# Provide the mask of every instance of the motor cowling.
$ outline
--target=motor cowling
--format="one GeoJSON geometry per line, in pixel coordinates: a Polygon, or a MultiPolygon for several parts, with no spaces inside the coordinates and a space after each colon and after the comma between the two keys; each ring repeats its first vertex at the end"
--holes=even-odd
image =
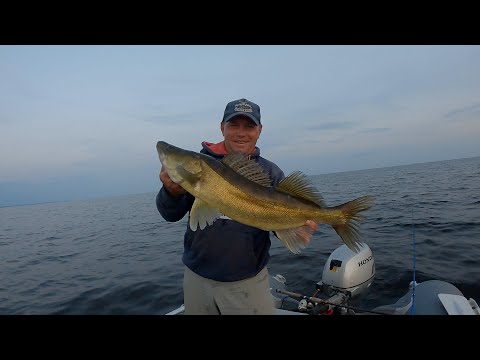
{"type": "Polygon", "coordinates": [[[360,251],[356,253],[349,249],[346,245],[342,245],[332,252],[325,264],[322,276],[322,280],[317,284],[317,288],[325,288],[325,286],[330,287],[330,290],[345,292],[350,292],[352,300],[357,297],[366,293],[374,278],[375,274],[375,261],[371,250],[366,243],[359,245],[360,251]]]}

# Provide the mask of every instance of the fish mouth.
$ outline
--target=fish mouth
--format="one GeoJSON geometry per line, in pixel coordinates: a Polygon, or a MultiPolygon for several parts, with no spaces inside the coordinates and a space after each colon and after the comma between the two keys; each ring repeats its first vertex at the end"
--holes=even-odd
{"type": "Polygon", "coordinates": [[[163,141],[157,141],[156,147],[159,159],[162,165],[165,169],[169,176],[174,182],[178,184],[182,180],[178,177],[176,169],[179,164],[174,160],[171,156],[174,152],[173,146],[163,141]]]}
{"type": "Polygon", "coordinates": [[[193,181],[191,182],[197,181],[201,173],[202,167],[201,163],[195,153],[185,150],[169,144],[163,141],[158,141],[156,146],[159,158],[162,165],[173,182],[179,184],[186,180],[193,181]]]}
{"type": "Polygon", "coordinates": [[[165,165],[165,160],[172,147],[171,145],[163,141],[158,141],[156,147],[159,158],[162,164],[165,165]]]}
{"type": "Polygon", "coordinates": [[[159,153],[162,152],[164,152],[167,148],[171,146],[171,145],[163,141],[158,141],[156,145],[156,148],[159,153]]]}

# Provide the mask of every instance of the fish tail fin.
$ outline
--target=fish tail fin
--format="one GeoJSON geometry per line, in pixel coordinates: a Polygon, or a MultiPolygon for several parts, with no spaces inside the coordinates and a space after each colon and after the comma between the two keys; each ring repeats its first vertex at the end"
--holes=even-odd
{"type": "Polygon", "coordinates": [[[342,239],[349,249],[355,252],[359,252],[360,248],[359,246],[362,242],[360,239],[359,224],[363,219],[360,213],[372,207],[374,203],[373,197],[369,196],[364,196],[335,207],[336,209],[340,209],[342,213],[342,217],[344,220],[343,224],[336,224],[332,226],[337,233],[342,239]]]}

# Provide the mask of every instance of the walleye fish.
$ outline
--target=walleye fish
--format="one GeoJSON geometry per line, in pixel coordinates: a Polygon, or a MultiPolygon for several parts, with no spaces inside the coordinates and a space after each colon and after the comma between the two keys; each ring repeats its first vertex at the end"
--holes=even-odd
{"type": "Polygon", "coordinates": [[[373,204],[373,197],[364,196],[334,207],[327,207],[320,193],[308,180],[306,175],[298,171],[292,173],[281,181],[277,186],[273,187],[271,178],[258,163],[239,153],[226,155],[220,162],[208,155],[179,148],[159,140],[156,146],[159,158],[171,179],[195,197],[190,213],[189,225],[192,230],[203,229],[224,215],[240,223],[268,231],[273,231],[291,252],[298,253],[308,244],[313,231],[304,223],[308,220],[312,220],[319,224],[331,225],[349,248],[358,253],[360,243],[359,224],[362,219],[360,213],[370,208],[373,204]]]}

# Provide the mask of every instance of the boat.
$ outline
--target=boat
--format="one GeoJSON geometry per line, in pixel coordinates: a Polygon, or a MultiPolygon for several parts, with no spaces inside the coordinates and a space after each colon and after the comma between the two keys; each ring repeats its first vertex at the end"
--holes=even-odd
{"type": "MultiPolygon", "coordinates": [[[[438,280],[429,280],[419,283],[414,280],[410,282],[408,291],[393,304],[386,304],[370,309],[363,309],[358,305],[368,292],[373,282],[375,275],[375,261],[371,249],[367,244],[363,242],[358,253],[353,252],[344,244],[335,249],[330,255],[324,266],[321,280],[317,282],[314,294],[310,296],[290,291],[286,287],[286,278],[280,274],[269,276],[270,288],[275,308],[274,315],[480,315],[480,309],[476,301],[471,298],[467,299],[459,289],[449,282],[438,280]]],[[[176,309],[164,315],[179,315],[184,314],[185,307],[182,305],[176,309]]]]}

